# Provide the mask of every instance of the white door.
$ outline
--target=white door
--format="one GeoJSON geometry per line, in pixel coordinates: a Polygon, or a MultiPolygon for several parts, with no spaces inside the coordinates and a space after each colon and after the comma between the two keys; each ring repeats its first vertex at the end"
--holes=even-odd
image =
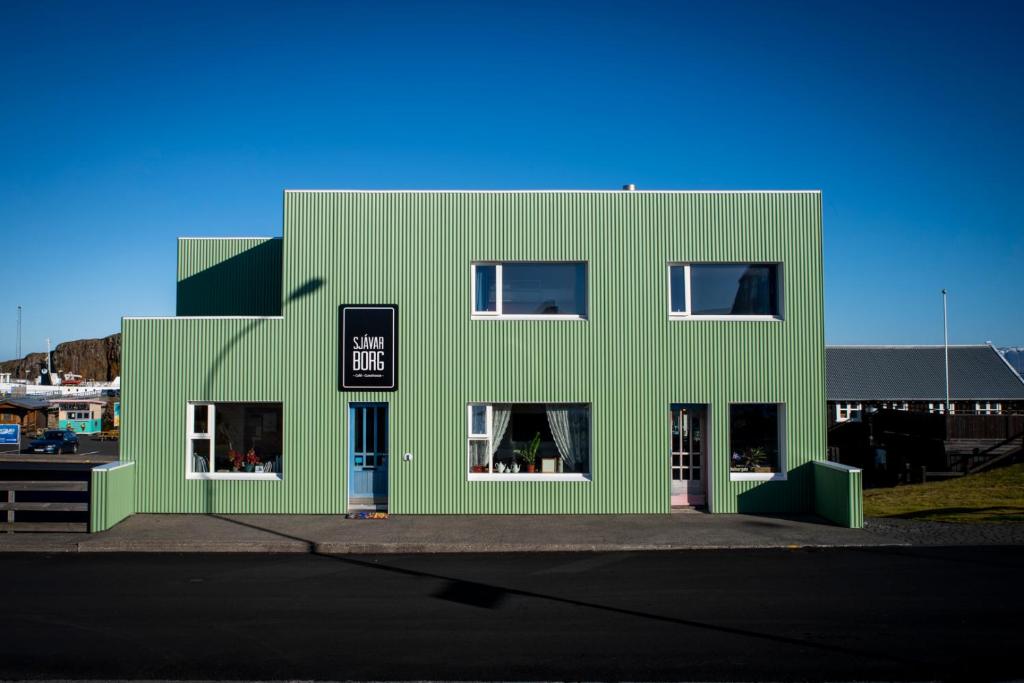
{"type": "Polygon", "coordinates": [[[705,444],[706,440],[706,409],[701,406],[674,404],[670,409],[671,445],[671,506],[701,506],[706,504],[707,461],[705,444]]]}

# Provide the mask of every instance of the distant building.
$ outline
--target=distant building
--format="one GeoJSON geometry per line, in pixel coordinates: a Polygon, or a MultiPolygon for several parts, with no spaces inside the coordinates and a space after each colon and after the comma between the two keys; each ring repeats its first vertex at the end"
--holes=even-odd
{"type": "Polygon", "coordinates": [[[49,400],[25,396],[0,399],[0,424],[20,424],[23,431],[34,429],[45,429],[48,425],[47,416],[50,405],[49,400]]]}
{"type": "Polygon", "coordinates": [[[58,428],[66,429],[79,433],[96,433],[102,431],[102,417],[106,401],[97,399],[62,399],[51,402],[58,408],[58,428]]]}
{"type": "MultiPolygon", "coordinates": [[[[866,411],[890,410],[944,414],[946,393],[944,346],[826,346],[826,392],[830,424],[860,420],[866,411]]],[[[996,415],[1024,413],[1024,381],[995,348],[987,345],[949,346],[949,414],[996,415]]]]}

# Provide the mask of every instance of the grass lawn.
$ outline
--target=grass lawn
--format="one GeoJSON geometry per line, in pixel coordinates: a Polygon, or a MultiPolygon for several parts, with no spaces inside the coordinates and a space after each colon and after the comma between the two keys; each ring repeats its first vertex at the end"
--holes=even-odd
{"type": "Polygon", "coordinates": [[[1024,522],[1024,463],[951,480],[864,491],[864,511],[866,516],[903,518],[950,522],[1024,522]]]}

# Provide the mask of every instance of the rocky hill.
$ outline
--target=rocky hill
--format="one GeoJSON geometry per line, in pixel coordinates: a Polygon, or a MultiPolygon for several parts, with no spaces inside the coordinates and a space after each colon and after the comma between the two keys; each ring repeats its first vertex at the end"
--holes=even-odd
{"type": "MultiPolygon", "coordinates": [[[[54,373],[70,372],[81,375],[85,380],[110,381],[121,374],[121,336],[119,332],[103,338],[78,340],[58,344],[52,352],[51,362],[54,373]]],[[[0,362],[0,372],[10,372],[14,378],[33,379],[39,374],[39,369],[46,365],[46,352],[30,353],[25,358],[0,362]]]]}

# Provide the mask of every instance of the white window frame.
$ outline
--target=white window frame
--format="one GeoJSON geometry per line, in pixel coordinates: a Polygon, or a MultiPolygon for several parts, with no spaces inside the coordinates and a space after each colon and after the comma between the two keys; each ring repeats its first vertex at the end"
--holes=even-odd
{"type": "MultiPolygon", "coordinates": [[[[185,475],[188,480],[259,480],[279,481],[283,479],[283,472],[268,473],[264,472],[242,472],[220,473],[212,471],[215,460],[216,410],[214,405],[230,403],[251,405],[256,404],[278,404],[282,406],[282,422],[283,420],[283,402],[277,401],[188,401],[186,407],[185,475]],[[210,472],[192,472],[192,443],[194,439],[209,441],[209,462],[210,472]],[[194,406],[207,406],[207,422],[208,432],[194,432],[194,406]]],[[[285,458],[282,452],[282,470],[285,458]]]]}
{"type": "Polygon", "coordinates": [[[986,401],[982,402],[975,402],[975,414],[980,415],[1002,415],[1002,409],[1001,402],[986,401]]]}
{"type": "Polygon", "coordinates": [[[737,401],[729,403],[728,418],[729,422],[726,434],[727,441],[728,462],[730,481],[786,481],[788,477],[788,434],[786,426],[787,420],[787,411],[785,403],[778,401],[737,401]],[[768,473],[746,472],[731,472],[732,453],[731,432],[731,409],[732,405],[776,405],[778,409],[779,471],[768,473]]]}
{"type": "MultiPolygon", "coordinates": [[[[928,402],[928,412],[931,414],[945,415],[945,404],[944,400],[939,402],[928,402]]],[[[949,405],[950,407],[949,414],[952,415],[956,414],[956,402],[950,401],[949,405]]]]}
{"type": "Polygon", "coordinates": [[[781,321],[785,320],[784,271],[784,263],[775,261],[752,261],[748,262],[730,261],[715,262],[701,261],[685,262],[669,261],[666,268],[667,300],[668,316],[670,320],[705,320],[742,321],[781,321]],[[777,277],[778,315],[730,315],[726,314],[706,315],[696,315],[691,313],[692,303],[691,265],[772,265],[776,267],[777,277]],[[683,267],[686,304],[685,311],[672,311],[671,281],[672,268],[683,267]]]}
{"type": "Polygon", "coordinates": [[[836,403],[836,422],[861,421],[863,414],[863,403],[844,402],[846,403],[836,403]]]}
{"type": "Polygon", "coordinates": [[[529,402],[473,402],[467,404],[467,440],[466,463],[467,481],[497,481],[506,482],[529,481],[564,482],[592,482],[593,458],[593,416],[591,403],[571,402],[566,405],[586,405],[590,413],[590,437],[589,442],[591,446],[590,461],[591,472],[585,473],[572,472],[554,473],[496,473],[492,472],[482,473],[471,472],[472,452],[471,443],[485,441],[487,445],[489,471],[493,466],[492,440],[493,436],[493,405],[531,405],[556,404],[560,402],[529,402]],[[472,407],[486,405],[486,436],[472,433],[472,407]]]}
{"type": "Polygon", "coordinates": [[[584,321],[588,319],[590,308],[590,291],[589,262],[582,260],[554,260],[550,261],[472,261],[471,266],[470,310],[472,320],[493,320],[497,319],[512,320],[567,320],[584,321]],[[587,315],[563,314],[504,314],[503,309],[503,268],[505,264],[571,265],[583,265],[585,274],[585,304],[587,315]],[[476,266],[495,266],[495,279],[496,301],[495,311],[479,311],[475,310],[476,298],[476,266]]]}

